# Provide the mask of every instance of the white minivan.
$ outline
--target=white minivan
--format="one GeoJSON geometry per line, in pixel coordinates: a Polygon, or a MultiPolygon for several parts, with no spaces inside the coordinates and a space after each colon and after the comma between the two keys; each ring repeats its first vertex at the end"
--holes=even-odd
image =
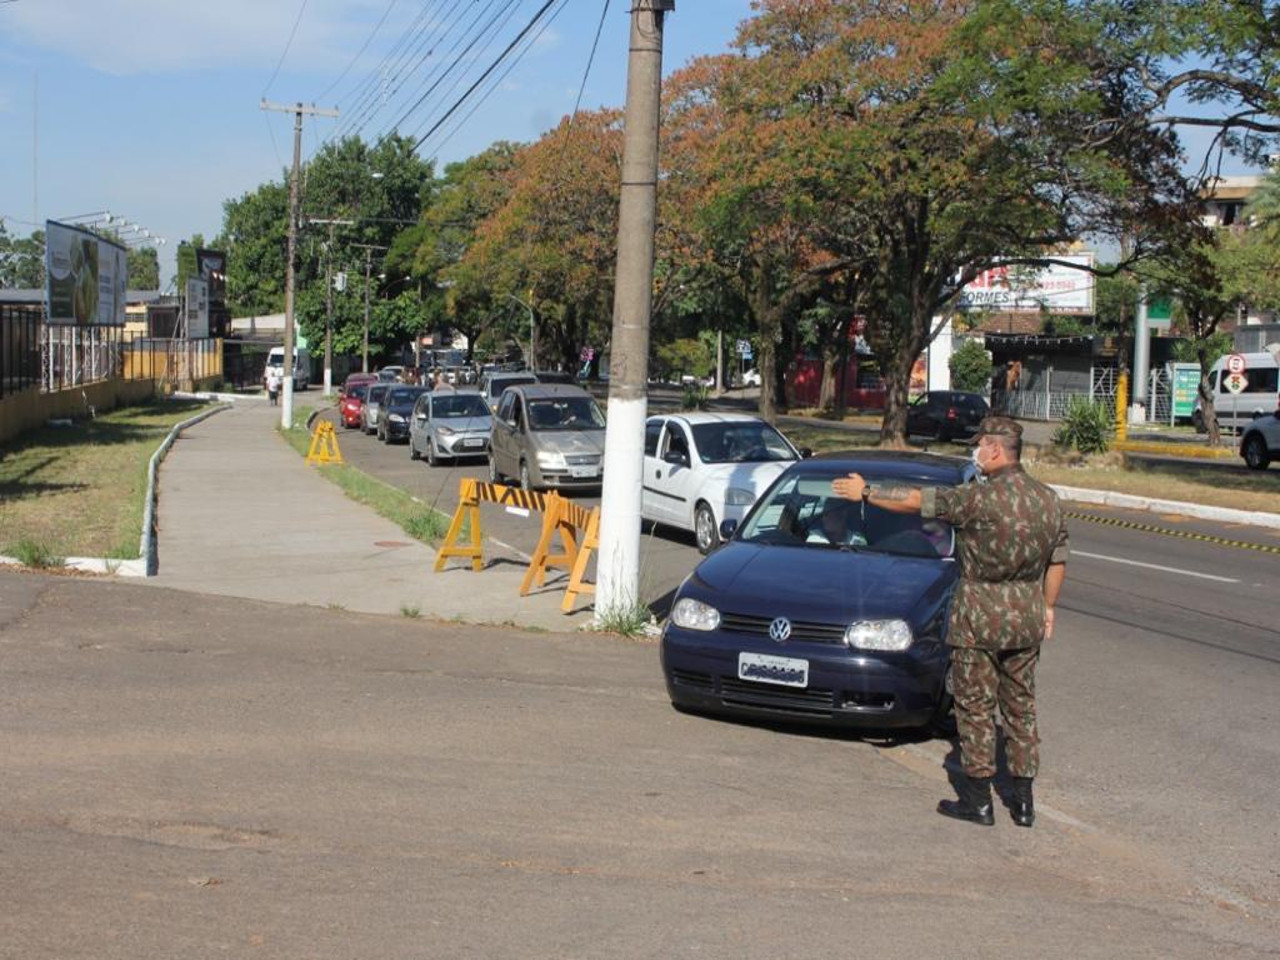
{"type": "MultiPolygon", "coordinates": [[[[295,391],[305,390],[309,387],[310,369],[310,358],[307,349],[295,349],[293,386],[295,391]]],[[[283,378],[284,362],[284,346],[270,348],[264,372],[264,380],[273,371],[283,378]]]]}
{"type": "MultiPolygon", "coordinates": [[[[1228,389],[1229,375],[1226,371],[1227,356],[1215,361],[1209,377],[1209,387],[1213,394],[1216,418],[1220,427],[1226,429],[1244,429],[1258,416],[1274,414],[1280,404],[1280,365],[1270,352],[1242,353],[1245,360],[1244,377],[1247,385],[1240,393],[1234,393],[1228,389]]],[[[1193,417],[1197,429],[1203,429],[1203,418],[1198,401],[1193,417]]]]}

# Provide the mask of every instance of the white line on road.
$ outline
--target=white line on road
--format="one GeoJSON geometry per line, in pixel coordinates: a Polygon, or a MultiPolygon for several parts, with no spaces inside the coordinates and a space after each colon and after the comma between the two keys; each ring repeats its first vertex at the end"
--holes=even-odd
{"type": "Polygon", "coordinates": [[[1240,583],[1238,579],[1230,578],[1202,573],[1176,568],[1076,550],[1072,549],[1069,555],[1101,560],[1197,578],[1226,583],[1240,583]]]}

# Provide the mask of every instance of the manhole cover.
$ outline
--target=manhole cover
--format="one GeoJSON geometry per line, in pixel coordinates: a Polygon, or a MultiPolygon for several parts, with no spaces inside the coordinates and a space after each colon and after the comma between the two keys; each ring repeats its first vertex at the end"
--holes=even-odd
{"type": "Polygon", "coordinates": [[[409,542],[399,541],[376,541],[374,545],[381,548],[400,548],[407,547],[411,545],[409,542]]]}

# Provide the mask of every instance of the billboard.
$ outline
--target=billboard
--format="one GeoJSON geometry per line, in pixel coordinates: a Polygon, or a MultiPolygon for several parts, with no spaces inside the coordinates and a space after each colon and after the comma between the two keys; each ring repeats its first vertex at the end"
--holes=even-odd
{"type": "Polygon", "coordinates": [[[225,301],[225,292],[227,261],[226,253],[202,248],[196,250],[196,260],[199,277],[208,283],[207,291],[209,300],[215,302],[225,301]]]}
{"type": "Polygon", "coordinates": [[[1010,312],[1046,311],[1052,313],[1075,314],[1094,314],[1094,279],[1093,274],[1066,264],[1074,264],[1080,267],[1093,267],[1093,254],[1059,256],[1054,258],[1063,263],[1042,267],[998,264],[981,274],[964,287],[956,302],[957,308],[964,310],[988,310],[1010,312]]]}
{"type": "Polygon", "coordinates": [[[127,251],[125,247],[81,228],[46,220],[46,297],[49,324],[124,326],[127,276],[127,251]]]}
{"type": "Polygon", "coordinates": [[[209,283],[203,279],[191,278],[187,280],[186,299],[186,334],[188,338],[201,339],[209,338],[209,283]]]}

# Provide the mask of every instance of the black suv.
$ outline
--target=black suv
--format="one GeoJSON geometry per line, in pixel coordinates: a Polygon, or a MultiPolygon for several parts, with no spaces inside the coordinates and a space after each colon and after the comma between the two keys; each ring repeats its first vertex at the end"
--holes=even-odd
{"type": "Polygon", "coordinates": [[[908,407],[907,422],[907,434],[927,436],[942,441],[971,438],[980,423],[991,412],[987,402],[980,394],[952,391],[930,391],[920,397],[908,407]]]}

